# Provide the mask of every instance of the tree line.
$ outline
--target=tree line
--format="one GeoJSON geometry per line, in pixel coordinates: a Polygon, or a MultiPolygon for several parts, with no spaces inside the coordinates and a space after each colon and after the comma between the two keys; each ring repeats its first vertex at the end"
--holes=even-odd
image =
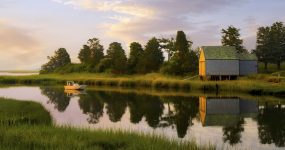
{"type": "Polygon", "coordinates": [[[277,65],[278,70],[282,69],[281,68],[281,64],[285,59],[285,27],[283,23],[281,22],[276,22],[269,26],[259,27],[258,29],[257,36],[257,40],[256,44],[257,44],[256,48],[253,52],[257,55],[259,61],[264,63],[265,65],[265,70],[267,70],[267,67],[268,63],[273,63],[277,65]]]}
{"type": "Polygon", "coordinates": [[[110,43],[105,56],[103,45],[100,44],[100,40],[96,38],[90,39],[87,42],[79,51],[78,58],[81,63],[79,64],[72,64],[70,57],[65,48],[60,48],[55,52],[54,56],[48,57],[49,61],[41,67],[40,74],[51,73],[60,73],[83,72],[108,72],[118,74],[143,74],[160,71],[166,73],[178,75],[182,75],[193,72],[197,72],[198,68],[198,53],[192,49],[192,41],[188,40],[184,32],[178,30],[176,39],[173,38],[169,39],[164,38],[158,39],[154,37],[150,39],[144,47],[139,42],[132,42],[130,45],[130,53],[128,59],[121,44],[122,43],[114,42],[110,43]],[[166,62],[163,52],[168,52],[168,59],[166,62]]]}
{"type": "MultiPolygon", "coordinates": [[[[130,45],[130,50],[129,57],[127,57],[125,51],[122,46],[121,43],[115,42],[110,43],[105,55],[103,46],[98,38],[89,39],[85,45],[79,50],[78,58],[81,63],[79,64],[72,64],[70,57],[65,48],[60,48],[55,52],[54,56],[48,56],[49,61],[41,67],[40,74],[51,73],[61,73],[84,72],[106,72],[118,74],[144,74],[154,72],[161,72],[167,74],[177,75],[194,74],[198,72],[198,62],[199,48],[195,50],[192,47],[193,42],[189,39],[188,39],[183,31],[177,31],[176,38],[163,38],[159,39],[154,37],[149,40],[145,46],[143,46],[137,42],[132,42],[130,45]],[[167,53],[168,58],[165,62],[164,52],[167,53]]],[[[234,46],[238,54],[247,53],[255,53],[259,61],[265,63],[265,70],[267,70],[267,64],[272,63],[276,64],[278,69],[281,69],[281,64],[285,59],[285,28],[282,22],[275,22],[272,26],[260,27],[258,29],[257,35],[256,48],[250,52],[243,46],[243,41],[240,37],[240,29],[233,26],[221,30],[222,37],[220,42],[224,46],[234,46]]]]}

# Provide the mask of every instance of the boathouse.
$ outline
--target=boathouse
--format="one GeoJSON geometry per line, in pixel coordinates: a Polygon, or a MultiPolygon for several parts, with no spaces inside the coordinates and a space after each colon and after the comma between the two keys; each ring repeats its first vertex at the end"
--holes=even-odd
{"type": "Polygon", "coordinates": [[[238,54],[236,51],[235,47],[229,46],[204,46],[200,48],[199,65],[199,75],[201,79],[221,80],[226,79],[235,79],[239,76],[241,76],[258,73],[257,72],[257,59],[255,55],[251,54],[238,54]]]}

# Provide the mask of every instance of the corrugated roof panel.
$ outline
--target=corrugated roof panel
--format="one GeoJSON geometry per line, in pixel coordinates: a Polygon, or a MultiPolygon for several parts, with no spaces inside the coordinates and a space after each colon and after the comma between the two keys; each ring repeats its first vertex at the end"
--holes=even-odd
{"type": "Polygon", "coordinates": [[[239,59],[239,57],[237,53],[236,52],[235,47],[231,46],[203,46],[202,49],[204,50],[205,58],[208,59],[219,59],[223,60],[228,59],[239,59]]]}

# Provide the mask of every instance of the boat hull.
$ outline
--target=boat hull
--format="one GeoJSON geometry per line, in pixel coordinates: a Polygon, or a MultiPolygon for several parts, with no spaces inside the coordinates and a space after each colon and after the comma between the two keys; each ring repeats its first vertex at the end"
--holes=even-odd
{"type": "Polygon", "coordinates": [[[67,90],[84,90],[86,87],[86,85],[77,85],[79,86],[74,85],[72,86],[64,86],[64,89],[67,90]]]}

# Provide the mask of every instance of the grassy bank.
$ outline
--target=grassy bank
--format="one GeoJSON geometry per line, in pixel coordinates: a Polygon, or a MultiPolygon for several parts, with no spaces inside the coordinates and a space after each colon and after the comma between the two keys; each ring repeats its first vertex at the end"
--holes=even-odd
{"type": "Polygon", "coordinates": [[[49,113],[45,111],[41,105],[33,102],[26,102],[11,100],[0,98],[0,119],[2,123],[0,125],[0,149],[93,149],[113,150],[116,149],[156,149],[160,150],[169,149],[215,149],[211,146],[198,146],[194,141],[184,142],[179,142],[162,137],[153,135],[147,135],[118,131],[94,130],[82,129],[78,129],[67,127],[56,127],[52,125],[49,113]],[[27,120],[29,121],[22,121],[27,120]]]}
{"type": "Polygon", "coordinates": [[[0,84],[11,84],[44,85],[53,85],[58,84],[63,85],[66,81],[71,80],[77,81],[81,84],[84,84],[92,86],[103,86],[116,87],[139,88],[168,89],[174,90],[189,91],[208,91],[221,92],[225,91],[230,92],[244,92],[253,94],[262,95],[285,96],[285,71],[271,74],[261,74],[247,77],[243,77],[238,80],[230,81],[200,81],[197,77],[193,79],[189,80],[185,80],[181,77],[167,76],[159,74],[135,75],[123,75],[101,74],[90,74],[86,73],[74,74],[67,74],[63,75],[57,74],[40,75],[24,76],[20,76],[16,77],[12,76],[4,76],[0,77],[0,84]],[[278,73],[281,76],[278,79],[278,73]]]}

